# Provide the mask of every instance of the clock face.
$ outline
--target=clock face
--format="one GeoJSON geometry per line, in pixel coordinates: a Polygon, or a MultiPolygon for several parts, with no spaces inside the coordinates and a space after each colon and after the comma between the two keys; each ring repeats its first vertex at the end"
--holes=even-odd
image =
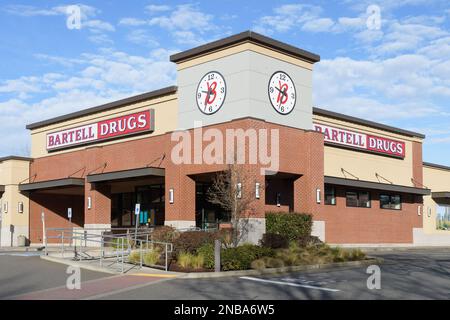
{"type": "Polygon", "coordinates": [[[285,115],[290,113],[294,109],[296,102],[296,90],[293,82],[291,78],[285,72],[279,71],[273,74],[269,80],[268,91],[270,101],[274,109],[279,113],[285,115]]]}
{"type": "Polygon", "coordinates": [[[205,114],[209,115],[213,114],[219,110],[223,104],[226,96],[226,85],[225,81],[223,77],[219,72],[215,71],[211,71],[204,76],[200,81],[197,87],[196,96],[197,105],[200,111],[205,114]]]}

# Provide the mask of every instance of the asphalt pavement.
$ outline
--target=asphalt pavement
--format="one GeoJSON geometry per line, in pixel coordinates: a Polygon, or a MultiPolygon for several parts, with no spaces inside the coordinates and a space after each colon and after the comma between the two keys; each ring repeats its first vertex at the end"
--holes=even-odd
{"type": "Polygon", "coordinates": [[[198,279],[168,278],[160,278],[147,275],[141,276],[113,276],[104,273],[82,270],[82,290],[69,292],[64,287],[68,276],[66,272],[67,266],[42,260],[33,253],[10,254],[0,253],[0,300],[14,296],[20,299],[34,299],[38,298],[59,299],[115,299],[198,300],[233,300],[248,299],[252,300],[271,299],[295,300],[348,299],[450,299],[450,249],[418,249],[401,251],[377,251],[370,255],[384,258],[385,262],[380,265],[380,289],[368,289],[367,281],[372,274],[367,272],[367,266],[289,273],[281,275],[198,279]]]}

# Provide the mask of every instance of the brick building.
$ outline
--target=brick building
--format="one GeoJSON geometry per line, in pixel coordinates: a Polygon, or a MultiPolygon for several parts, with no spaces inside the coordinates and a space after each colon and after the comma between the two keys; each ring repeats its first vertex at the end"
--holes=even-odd
{"type": "Polygon", "coordinates": [[[257,241],[265,231],[265,215],[267,211],[301,212],[313,214],[315,235],[330,243],[343,244],[450,244],[450,234],[444,230],[438,232],[433,225],[438,211],[449,206],[450,192],[450,168],[422,163],[422,145],[425,135],[312,107],[312,81],[313,65],[320,60],[319,56],[252,32],[245,32],[171,56],[177,68],[177,85],[28,125],[31,135],[32,147],[28,178],[17,186],[21,194],[29,200],[29,237],[32,244],[42,243],[42,212],[47,227],[103,228],[135,226],[135,222],[152,225],[171,225],[178,228],[197,227],[219,227],[229,222],[229,216],[222,208],[208,202],[206,194],[215,174],[226,169],[229,155],[243,156],[236,151],[240,147],[244,157],[243,165],[252,178],[252,185],[243,187],[243,193],[250,188],[256,192],[249,219],[252,227],[248,241],[257,241]],[[141,214],[134,216],[134,210],[138,202],[141,214]],[[73,216],[68,219],[68,208],[73,216]]]}

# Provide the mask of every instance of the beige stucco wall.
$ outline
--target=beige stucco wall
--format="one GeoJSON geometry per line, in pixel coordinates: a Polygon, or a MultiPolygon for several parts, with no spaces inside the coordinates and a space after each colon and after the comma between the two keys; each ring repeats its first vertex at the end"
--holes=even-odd
{"type": "Polygon", "coordinates": [[[19,192],[18,188],[18,184],[28,178],[29,172],[29,161],[21,160],[7,160],[0,163],[0,185],[5,185],[5,191],[0,198],[2,219],[1,226],[1,246],[10,246],[10,241],[11,237],[10,230],[10,224],[14,225],[15,231],[13,235],[13,245],[17,245],[17,236],[22,235],[28,237],[29,211],[29,202],[27,197],[19,192]],[[23,213],[18,213],[18,206],[19,202],[23,202],[23,213]],[[3,206],[7,203],[7,211],[6,213],[3,206]]]}
{"type": "MultiPolygon", "coordinates": [[[[409,137],[358,124],[317,115],[313,115],[313,122],[350,130],[405,142],[405,159],[399,159],[390,157],[329,146],[325,146],[324,163],[324,175],[330,176],[346,178],[341,169],[342,168],[362,180],[385,183],[390,183],[384,179],[377,180],[376,173],[395,184],[407,186],[413,186],[411,179],[413,174],[413,169],[412,141],[423,142],[420,138],[409,137]]],[[[355,179],[352,176],[347,174],[347,178],[355,179]]]]}
{"type": "MultiPolygon", "coordinates": [[[[89,124],[99,121],[146,110],[151,108],[155,110],[155,131],[148,134],[134,136],[126,138],[111,140],[95,144],[99,146],[136,139],[140,139],[145,137],[158,135],[175,130],[177,126],[178,109],[177,98],[177,94],[172,94],[148,100],[101,112],[61,122],[47,126],[31,130],[31,155],[34,159],[49,155],[46,149],[46,135],[53,132],[89,124]]],[[[52,155],[61,153],[70,152],[88,147],[87,145],[65,150],[51,152],[52,155]]]]}
{"type": "MultiPolygon", "coordinates": [[[[441,169],[424,165],[423,169],[424,175],[424,185],[432,190],[432,192],[450,192],[450,170],[441,169]]],[[[423,224],[424,232],[430,234],[430,233],[437,234],[448,234],[450,237],[450,231],[436,230],[436,209],[437,203],[433,200],[431,196],[425,196],[424,199],[424,205],[423,224]]]]}
{"type": "Polygon", "coordinates": [[[283,61],[311,70],[313,69],[313,65],[309,62],[301,60],[297,57],[294,57],[287,54],[276,51],[272,48],[269,48],[249,42],[245,42],[224,49],[224,48],[218,50],[214,52],[208,52],[207,54],[199,56],[177,63],[177,70],[181,70],[197,65],[232,55],[241,52],[249,50],[283,61]]]}

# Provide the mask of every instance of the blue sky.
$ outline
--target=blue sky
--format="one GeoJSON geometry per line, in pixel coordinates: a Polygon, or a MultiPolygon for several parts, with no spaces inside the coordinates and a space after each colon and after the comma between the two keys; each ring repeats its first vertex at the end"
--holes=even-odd
{"type": "Polygon", "coordinates": [[[213,1],[123,1],[113,0],[73,2],[25,1],[0,1],[0,112],[1,126],[0,155],[26,155],[30,148],[29,134],[24,128],[26,124],[177,83],[175,68],[168,55],[245,30],[253,30],[321,55],[322,61],[316,65],[314,72],[314,102],[315,106],[420,132],[428,135],[424,147],[424,160],[450,166],[450,5],[448,0],[310,1],[239,1],[235,0],[213,1]],[[81,29],[68,29],[67,5],[78,5],[81,10],[81,29]],[[380,19],[373,20],[378,8],[380,13],[380,19]],[[380,21],[379,25],[366,22],[380,21]]]}

